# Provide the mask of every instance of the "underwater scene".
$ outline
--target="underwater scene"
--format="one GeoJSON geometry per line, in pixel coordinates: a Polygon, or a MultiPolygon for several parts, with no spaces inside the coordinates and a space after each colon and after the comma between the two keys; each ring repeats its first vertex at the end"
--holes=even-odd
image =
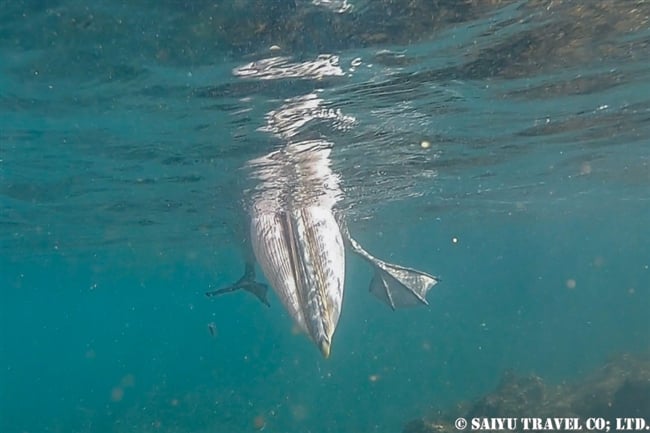
{"type": "Polygon", "coordinates": [[[490,431],[648,431],[650,425],[650,2],[638,0],[435,0],[0,0],[0,433],[252,432],[289,433],[414,433],[490,431]]]}

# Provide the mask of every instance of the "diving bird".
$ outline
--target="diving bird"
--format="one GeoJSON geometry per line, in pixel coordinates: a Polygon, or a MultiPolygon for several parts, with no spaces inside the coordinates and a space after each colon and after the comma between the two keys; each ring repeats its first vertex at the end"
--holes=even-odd
{"type": "Polygon", "coordinates": [[[265,156],[248,162],[254,178],[259,182],[252,192],[247,212],[250,218],[250,224],[246,239],[246,268],[244,276],[233,285],[206,294],[214,296],[242,289],[251,293],[268,307],[267,286],[255,280],[255,261],[259,264],[268,282],[298,327],[306,333],[326,358],[330,355],[333,336],[341,313],[345,284],[345,254],[346,246],[372,266],[374,275],[370,283],[370,292],[393,309],[427,303],[426,293],[438,282],[437,278],[422,271],[386,262],[373,256],[350,236],[343,214],[335,207],[342,197],[338,176],[332,171],[330,161],[331,143],[321,140],[308,140],[296,142],[288,141],[284,147],[265,156]]]}

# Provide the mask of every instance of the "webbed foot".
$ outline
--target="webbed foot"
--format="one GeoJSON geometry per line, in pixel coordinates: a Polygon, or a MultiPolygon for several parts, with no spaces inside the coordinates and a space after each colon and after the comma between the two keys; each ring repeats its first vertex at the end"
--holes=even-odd
{"type": "Polygon", "coordinates": [[[217,290],[206,292],[206,296],[211,297],[218,296],[227,293],[233,292],[242,289],[256,296],[262,303],[270,308],[270,304],[267,298],[268,286],[265,284],[255,281],[254,265],[247,262],[245,272],[243,277],[238,280],[235,284],[217,290]]]}
{"type": "Polygon", "coordinates": [[[374,275],[370,284],[370,291],[393,309],[421,304],[428,305],[426,298],[428,291],[438,282],[437,278],[427,273],[414,269],[386,262],[373,256],[360,246],[350,235],[346,228],[344,232],[348,241],[354,252],[362,257],[371,264],[374,270],[374,275]]]}

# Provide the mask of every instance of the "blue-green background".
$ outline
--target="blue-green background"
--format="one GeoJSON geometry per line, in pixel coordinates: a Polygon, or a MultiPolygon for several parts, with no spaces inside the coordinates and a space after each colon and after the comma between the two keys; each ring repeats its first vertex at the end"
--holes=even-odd
{"type": "Polygon", "coordinates": [[[406,2],[360,2],[347,13],[300,1],[261,6],[256,2],[4,2],[0,7],[0,432],[254,432],[256,416],[270,432],[395,432],[409,420],[481,395],[494,387],[504,369],[537,373],[550,382],[575,381],[620,352],[647,353],[650,341],[650,100],[647,30],[633,15],[608,9],[604,3],[584,12],[585,26],[573,25],[571,6],[558,1],[556,14],[544,4],[428,6],[432,15],[410,13],[406,2]],[[366,293],[371,273],[362,261],[349,256],[345,300],[330,359],[324,360],[307,338],[292,331],[293,325],[274,295],[269,310],[244,292],[209,300],[203,292],[232,283],[243,272],[239,236],[241,191],[247,183],[241,165],[278,147],[278,140],[261,130],[265,114],[290,98],[321,88],[326,105],[358,119],[350,130],[319,132],[333,142],[332,165],[342,176],[351,231],[367,248],[380,257],[440,275],[442,282],[429,293],[429,307],[393,312],[366,293]],[[324,53],[340,55],[344,71],[358,57],[364,65],[355,73],[333,79],[246,80],[233,76],[233,68],[267,56],[274,42],[296,63],[324,53]],[[383,61],[382,49],[405,56],[383,61]],[[551,36],[564,28],[566,44],[551,36]]]}

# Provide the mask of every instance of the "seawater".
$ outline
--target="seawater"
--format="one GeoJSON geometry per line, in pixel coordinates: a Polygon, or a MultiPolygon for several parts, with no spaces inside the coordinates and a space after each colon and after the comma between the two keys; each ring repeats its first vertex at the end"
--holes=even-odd
{"type": "Polygon", "coordinates": [[[2,1],[0,7],[0,430],[4,432],[395,432],[411,419],[473,399],[493,389],[505,370],[538,374],[549,382],[576,381],[618,353],[648,353],[650,338],[650,168],[649,6],[631,3],[542,1],[538,2],[310,1],[82,2],[63,0],[54,2],[2,1]],[[441,282],[428,295],[429,307],[392,311],[369,294],[370,269],[349,255],[343,311],[328,360],[297,330],[273,294],[269,309],[245,292],[208,300],[203,293],[233,283],[243,273],[242,234],[246,227],[246,198],[257,187],[248,163],[297,140],[326,140],[344,196],[339,206],[357,240],[379,257],[441,276],[441,282]]]}

